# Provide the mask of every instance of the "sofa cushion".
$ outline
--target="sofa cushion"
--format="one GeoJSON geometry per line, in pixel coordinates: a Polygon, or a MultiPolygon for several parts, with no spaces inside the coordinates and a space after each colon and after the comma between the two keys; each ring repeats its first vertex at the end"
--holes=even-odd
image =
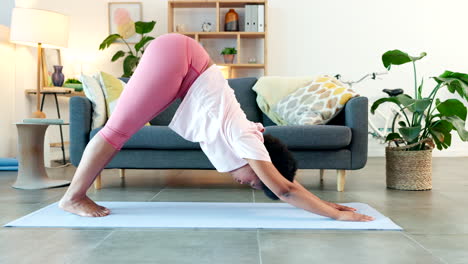
{"type": "Polygon", "coordinates": [[[271,126],[265,127],[265,131],[264,134],[269,134],[279,139],[288,146],[288,149],[295,150],[341,149],[349,145],[351,141],[352,134],[350,128],[345,126],[329,125],[308,125],[306,126],[271,126]]]}
{"type": "MultiPolygon", "coordinates": [[[[198,143],[191,142],[186,140],[180,136],[168,127],[166,126],[144,126],[127,141],[121,149],[154,149],[177,150],[201,150],[198,143]]],[[[91,138],[102,128],[96,128],[89,133],[91,138]]]]}

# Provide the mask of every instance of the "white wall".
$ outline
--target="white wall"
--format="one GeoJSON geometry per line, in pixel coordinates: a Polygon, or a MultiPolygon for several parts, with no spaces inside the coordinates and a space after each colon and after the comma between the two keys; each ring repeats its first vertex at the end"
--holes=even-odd
{"type": "Polygon", "coordinates": [[[15,61],[14,57],[15,51],[15,46],[8,41],[9,37],[9,28],[3,25],[0,25],[0,56],[3,60],[0,64],[0,139],[0,157],[12,157],[14,156],[16,140],[15,133],[15,128],[13,124],[15,104],[15,61]]]}
{"type": "MultiPolygon", "coordinates": [[[[380,59],[381,54],[390,49],[401,49],[415,55],[425,50],[429,55],[418,64],[418,76],[428,77],[440,74],[446,69],[468,73],[468,36],[463,33],[466,27],[464,10],[468,9],[468,2],[461,0],[448,0],[444,2],[433,0],[402,1],[338,0],[317,1],[297,0],[269,0],[269,16],[268,55],[270,75],[298,75],[335,74],[340,73],[345,79],[356,79],[369,72],[383,70],[380,59]]],[[[107,14],[107,1],[16,0],[16,6],[45,9],[59,12],[70,16],[70,26],[69,47],[62,50],[65,77],[72,77],[80,72],[81,67],[86,72],[102,70],[119,76],[122,72],[120,64],[110,62],[111,56],[123,46],[115,45],[110,49],[103,51],[98,50],[99,43],[108,35],[107,14]]],[[[22,90],[35,87],[35,49],[18,45],[16,52],[16,76],[15,80],[16,106],[11,105],[10,109],[15,109],[15,121],[25,117],[34,109],[34,98],[24,96],[22,90]]],[[[391,73],[382,80],[364,82],[355,89],[372,101],[383,94],[381,89],[402,87],[411,95],[413,82],[411,68],[407,65],[393,68],[391,73]]],[[[166,32],[167,26],[167,0],[142,0],[143,8],[143,20],[157,20],[153,35],[157,36],[166,32]]],[[[452,148],[441,152],[435,151],[433,156],[468,156],[468,143],[461,142],[454,133],[452,148]]],[[[371,140],[369,151],[370,156],[383,156],[383,147],[371,140]]],[[[63,118],[68,121],[68,99],[62,98],[60,101],[63,118]]],[[[45,110],[49,117],[55,117],[55,107],[49,98],[45,110]]],[[[58,129],[49,129],[49,141],[58,142],[58,129]]],[[[431,87],[432,81],[427,80],[426,93],[431,87]]],[[[442,98],[455,96],[444,92],[442,98]]],[[[64,132],[68,141],[68,129],[64,132]]],[[[1,128],[2,135],[6,131],[1,128]]]]}

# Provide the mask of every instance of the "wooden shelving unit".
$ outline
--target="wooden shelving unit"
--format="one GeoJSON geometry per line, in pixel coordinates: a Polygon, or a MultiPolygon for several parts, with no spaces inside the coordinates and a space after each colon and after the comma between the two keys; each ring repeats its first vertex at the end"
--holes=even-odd
{"type": "MultiPolygon", "coordinates": [[[[198,8],[213,9],[215,20],[215,25],[213,25],[212,32],[193,31],[183,32],[177,32],[178,33],[191,37],[200,42],[204,39],[235,39],[237,52],[235,63],[231,64],[217,63],[217,65],[227,67],[229,73],[228,77],[243,77],[240,75],[236,74],[236,69],[263,69],[263,75],[267,75],[267,49],[268,15],[267,0],[200,0],[196,1],[190,0],[168,0],[168,33],[176,32],[175,11],[179,8],[198,8]],[[265,6],[264,11],[264,32],[246,32],[242,31],[234,32],[227,32],[223,30],[224,26],[224,16],[220,10],[228,8],[244,9],[246,4],[262,4],[265,6]],[[252,64],[242,60],[243,49],[241,43],[242,39],[263,39],[263,55],[263,61],[252,64]]],[[[240,19],[239,24],[243,24],[244,20],[240,19]]],[[[256,56],[257,60],[259,56],[256,56]]]]}

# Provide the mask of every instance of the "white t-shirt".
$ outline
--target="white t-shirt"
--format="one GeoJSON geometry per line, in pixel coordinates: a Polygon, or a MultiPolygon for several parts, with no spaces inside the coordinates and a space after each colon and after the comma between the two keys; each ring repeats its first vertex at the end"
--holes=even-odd
{"type": "Polygon", "coordinates": [[[200,146],[215,168],[220,172],[227,172],[244,166],[248,162],[243,158],[259,160],[271,161],[270,157],[263,143],[264,142],[262,133],[264,129],[261,123],[255,123],[248,120],[235,97],[234,91],[229,85],[216,65],[212,65],[201,74],[191,86],[176,112],[169,126],[174,131],[187,140],[194,142],[199,142],[200,146]]]}

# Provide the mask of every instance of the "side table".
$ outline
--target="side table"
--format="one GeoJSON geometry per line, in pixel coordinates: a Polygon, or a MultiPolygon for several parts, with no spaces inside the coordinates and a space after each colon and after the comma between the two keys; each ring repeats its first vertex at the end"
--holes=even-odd
{"type": "Polygon", "coordinates": [[[57,125],[54,123],[42,123],[38,124],[34,123],[21,123],[14,123],[17,127],[18,133],[18,159],[19,163],[18,170],[18,175],[16,181],[12,186],[13,188],[22,189],[42,189],[56,187],[66,186],[70,184],[70,181],[64,180],[55,180],[48,177],[44,164],[44,141],[45,133],[49,125],[57,125]]]}
{"type": "MultiPolygon", "coordinates": [[[[75,92],[75,90],[71,88],[55,87],[43,87],[40,92],[43,95],[40,107],[41,112],[42,111],[44,106],[45,97],[49,94],[54,96],[58,119],[61,119],[60,111],[57,96],[58,95],[70,97],[75,96],[85,96],[83,92],[75,92]]],[[[64,166],[66,164],[65,153],[64,143],[63,136],[62,127],[63,123],[62,125],[59,125],[61,142],[62,158],[64,166]]],[[[29,89],[25,90],[26,95],[27,94],[36,94],[36,89],[29,89]]]]}

